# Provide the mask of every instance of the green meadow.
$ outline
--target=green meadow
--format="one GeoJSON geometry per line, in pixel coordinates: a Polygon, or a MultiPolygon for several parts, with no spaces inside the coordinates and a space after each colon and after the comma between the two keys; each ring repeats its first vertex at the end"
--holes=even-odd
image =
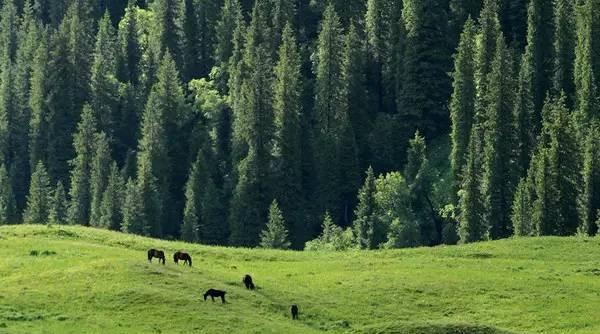
{"type": "Polygon", "coordinates": [[[0,333],[361,333],[486,334],[498,333],[591,334],[600,333],[600,238],[559,237],[511,239],[467,245],[399,250],[343,252],[307,252],[211,247],[159,240],[82,227],[21,225],[0,227],[0,333]],[[227,290],[227,303],[204,301],[201,295],[210,288],[227,290]],[[166,250],[167,265],[147,262],[146,250],[153,247],[166,250]],[[172,252],[185,249],[193,258],[193,268],[173,263],[172,252]],[[247,273],[251,274],[257,287],[254,291],[245,290],[240,278],[247,273]],[[300,307],[300,321],[291,320],[289,312],[290,303],[300,307]]]}

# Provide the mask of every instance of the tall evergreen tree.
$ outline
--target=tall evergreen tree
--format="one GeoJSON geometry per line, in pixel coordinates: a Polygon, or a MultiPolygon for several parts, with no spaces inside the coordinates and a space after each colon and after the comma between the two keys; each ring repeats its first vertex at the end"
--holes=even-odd
{"type": "Polygon", "coordinates": [[[68,213],[68,220],[70,224],[88,225],[90,221],[91,189],[90,179],[94,148],[96,137],[96,123],[91,108],[86,105],[82,112],[82,117],[78,126],[78,130],[73,139],[76,156],[71,162],[72,167],[71,172],[70,193],[70,201],[68,213]]]}
{"type": "Polygon", "coordinates": [[[164,54],[168,52],[172,55],[178,70],[184,70],[183,48],[185,42],[182,25],[183,9],[181,5],[181,1],[173,0],[157,0],[153,2],[152,10],[155,16],[156,23],[155,34],[156,49],[159,50],[158,55],[158,59],[162,59],[164,54]]]}
{"type": "Polygon", "coordinates": [[[257,1],[252,12],[252,20],[247,32],[243,65],[248,71],[242,78],[241,94],[242,104],[234,107],[242,108],[235,112],[239,120],[234,126],[234,130],[247,146],[247,153],[240,162],[238,168],[238,178],[234,192],[230,218],[231,238],[232,243],[238,245],[252,246],[258,244],[259,234],[266,221],[271,189],[269,180],[271,157],[271,146],[273,122],[272,99],[272,56],[269,31],[267,24],[268,13],[265,1],[257,1]]]}
{"type": "MultiPolygon", "coordinates": [[[[372,87],[372,104],[374,108],[373,113],[384,111],[389,108],[390,101],[389,97],[393,90],[388,84],[392,82],[389,63],[390,55],[394,50],[390,50],[391,25],[394,23],[391,16],[393,12],[393,2],[388,0],[368,0],[365,21],[366,38],[369,61],[369,81],[372,87]]],[[[353,24],[351,22],[351,30],[353,24]]]]}
{"type": "Polygon", "coordinates": [[[446,105],[451,91],[451,86],[447,73],[450,68],[449,56],[450,52],[445,35],[447,30],[447,24],[446,9],[441,2],[433,0],[404,0],[403,5],[402,17],[406,27],[407,39],[405,55],[403,92],[401,98],[401,112],[411,127],[409,134],[416,128],[421,129],[427,135],[448,129],[449,121],[446,105]]]}
{"type": "Polygon", "coordinates": [[[579,196],[579,206],[580,230],[584,233],[590,235],[594,235],[598,232],[598,227],[595,223],[600,217],[598,213],[600,209],[600,129],[597,123],[591,126],[585,139],[583,150],[583,167],[582,178],[583,186],[579,196]]]}
{"type": "Polygon", "coordinates": [[[50,199],[51,190],[49,177],[45,167],[41,161],[36,166],[35,170],[31,176],[31,182],[27,199],[27,205],[24,213],[23,222],[29,224],[46,224],[48,220],[50,207],[50,199]]]}
{"type": "Polygon", "coordinates": [[[554,55],[553,78],[552,76],[554,94],[559,95],[562,91],[567,95],[567,101],[569,106],[573,105],[574,97],[574,73],[573,75],[574,59],[575,37],[574,2],[566,0],[558,0],[554,2],[554,55]]]}
{"type": "Polygon", "coordinates": [[[49,216],[48,220],[50,224],[62,224],[66,223],[67,219],[68,201],[67,203],[66,193],[63,184],[59,181],[54,189],[53,194],[51,200],[49,212],[49,216]]]}
{"type": "Polygon", "coordinates": [[[283,31],[281,46],[279,50],[279,59],[275,69],[274,95],[273,100],[274,124],[275,131],[273,152],[274,168],[274,188],[273,193],[285,214],[288,230],[292,231],[291,237],[295,246],[300,246],[308,237],[308,230],[304,220],[301,216],[302,200],[298,200],[303,197],[302,178],[301,105],[302,81],[301,72],[301,62],[299,53],[291,26],[288,24],[283,31]]]}
{"type": "Polygon", "coordinates": [[[125,195],[122,208],[123,220],[121,227],[122,232],[137,234],[143,234],[145,230],[144,227],[144,218],[140,191],[135,181],[131,179],[129,179],[126,185],[125,191],[125,195]]]}
{"type": "Polygon", "coordinates": [[[92,93],[91,104],[97,120],[99,129],[107,134],[109,138],[114,139],[114,131],[119,120],[116,114],[119,95],[119,84],[117,78],[117,66],[115,50],[115,32],[107,11],[100,21],[97,35],[92,68],[91,81],[91,89],[92,93]]]}
{"type": "Polygon", "coordinates": [[[511,218],[513,226],[514,235],[519,236],[530,236],[533,232],[532,217],[531,213],[532,207],[532,195],[533,191],[531,182],[532,178],[528,176],[520,179],[515,191],[511,218]]]}
{"type": "Polygon", "coordinates": [[[334,213],[334,217],[338,218],[340,214],[339,206],[338,172],[339,168],[336,153],[336,147],[339,130],[335,118],[346,113],[347,103],[344,84],[341,79],[343,42],[342,37],[342,30],[339,18],[331,4],[324,11],[315,58],[316,79],[315,84],[315,117],[316,121],[315,136],[316,143],[315,148],[316,168],[318,189],[317,190],[317,202],[320,206],[318,211],[323,212],[327,210],[334,213]]]}
{"type": "Polygon", "coordinates": [[[484,219],[484,205],[480,183],[481,171],[480,172],[481,161],[478,153],[482,150],[476,146],[479,145],[477,138],[481,135],[476,132],[482,131],[477,124],[471,131],[468,150],[468,156],[465,164],[461,189],[459,192],[459,206],[460,210],[459,219],[459,228],[460,242],[467,243],[485,240],[488,238],[489,228],[484,219]]]}
{"type": "Polygon", "coordinates": [[[90,168],[90,225],[97,226],[103,226],[101,221],[103,196],[108,185],[111,161],[111,152],[108,139],[105,133],[101,132],[95,136],[95,140],[90,168]]]}
{"type": "Polygon", "coordinates": [[[364,184],[358,194],[358,205],[355,211],[355,219],[353,223],[353,227],[357,242],[359,247],[363,249],[373,249],[379,246],[385,236],[386,235],[381,235],[382,231],[379,220],[376,213],[375,192],[375,178],[372,167],[368,167],[366,174],[366,178],[364,184]]]}
{"type": "Polygon", "coordinates": [[[99,226],[113,230],[119,230],[123,220],[122,207],[125,195],[124,182],[116,163],[112,162],[106,188],[102,196],[100,211],[99,226]]]}
{"type": "Polygon", "coordinates": [[[14,195],[12,187],[8,173],[6,168],[3,164],[0,167],[0,224],[13,224],[17,223],[17,209],[14,195]]]}
{"type": "Polygon", "coordinates": [[[495,239],[509,237],[512,233],[512,226],[510,216],[510,210],[513,200],[512,196],[515,185],[514,168],[512,164],[512,144],[514,140],[514,134],[512,114],[514,97],[513,92],[512,71],[513,65],[510,52],[505,45],[504,38],[501,33],[497,40],[496,54],[493,62],[489,79],[487,119],[485,125],[485,134],[483,188],[483,194],[485,201],[485,219],[490,227],[490,238],[495,239]]]}
{"type": "Polygon", "coordinates": [[[141,73],[140,65],[142,54],[138,33],[139,26],[138,28],[137,10],[135,6],[135,1],[130,0],[126,9],[125,14],[119,24],[117,41],[118,47],[118,79],[122,82],[129,82],[134,85],[138,84],[140,79],[141,73]]]}
{"type": "Polygon", "coordinates": [[[274,200],[270,206],[269,210],[268,221],[265,228],[261,233],[260,246],[264,248],[283,249],[289,248],[291,244],[288,240],[288,232],[286,228],[286,224],[281,211],[276,200],[274,200]]]}
{"type": "Polygon", "coordinates": [[[214,61],[219,70],[217,79],[217,87],[221,93],[227,92],[227,82],[228,84],[231,69],[229,67],[230,59],[234,52],[235,45],[234,34],[241,24],[243,19],[239,0],[224,0],[223,6],[220,12],[220,17],[217,22],[215,30],[216,37],[214,61]]]}
{"type": "Polygon", "coordinates": [[[461,177],[461,173],[467,157],[467,151],[471,129],[475,116],[475,69],[474,65],[475,57],[475,46],[476,28],[474,23],[469,17],[465,23],[463,31],[460,37],[460,41],[455,59],[453,78],[453,93],[451,97],[449,108],[450,108],[452,149],[450,159],[452,169],[455,182],[460,185],[461,177]]]}
{"type": "Polygon", "coordinates": [[[43,33],[39,41],[39,44],[35,52],[34,60],[32,65],[31,78],[31,85],[28,105],[31,110],[31,114],[29,122],[29,142],[28,146],[29,152],[29,165],[31,169],[30,173],[32,173],[38,161],[48,161],[47,157],[49,140],[49,122],[48,124],[49,110],[47,100],[49,87],[48,78],[48,66],[49,52],[47,44],[47,34],[43,33]]]}

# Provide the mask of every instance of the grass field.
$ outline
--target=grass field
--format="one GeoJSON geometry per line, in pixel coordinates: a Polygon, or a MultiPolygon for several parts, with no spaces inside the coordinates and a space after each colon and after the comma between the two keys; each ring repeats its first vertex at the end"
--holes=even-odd
{"type": "Polygon", "coordinates": [[[211,247],[164,241],[81,227],[0,226],[0,333],[363,333],[483,334],[500,333],[600,333],[600,238],[569,238],[512,239],[471,245],[390,251],[332,253],[292,252],[211,247]],[[202,300],[202,295],[210,287],[228,291],[226,304],[202,300]],[[147,263],[146,250],[152,246],[167,251],[167,264],[147,263]],[[188,251],[195,261],[192,268],[173,264],[172,252],[180,249],[188,251]],[[240,278],[250,272],[259,289],[246,291],[240,278]],[[300,321],[291,321],[288,307],[292,302],[300,306],[300,321]]]}

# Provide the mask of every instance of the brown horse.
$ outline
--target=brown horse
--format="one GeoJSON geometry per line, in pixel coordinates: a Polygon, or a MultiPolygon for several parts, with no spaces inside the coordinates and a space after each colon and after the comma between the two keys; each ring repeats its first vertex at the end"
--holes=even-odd
{"type": "Polygon", "coordinates": [[[148,256],[148,261],[151,262],[152,262],[152,258],[158,258],[160,264],[162,262],[163,266],[165,263],[165,256],[163,251],[155,249],[150,249],[147,254],[148,256]]]}
{"type": "Polygon", "coordinates": [[[178,264],[179,259],[180,260],[184,261],[184,265],[187,264],[191,267],[192,265],[192,260],[191,256],[187,253],[179,251],[175,253],[174,252],[173,258],[175,263],[178,264]]]}

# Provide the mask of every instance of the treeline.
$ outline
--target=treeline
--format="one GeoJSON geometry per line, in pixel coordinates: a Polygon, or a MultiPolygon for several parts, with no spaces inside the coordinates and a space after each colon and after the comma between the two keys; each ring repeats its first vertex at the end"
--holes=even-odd
{"type": "Polygon", "coordinates": [[[310,238],[309,248],[400,247],[500,238],[516,234],[552,234],[595,233],[600,194],[599,134],[594,124],[599,114],[596,80],[600,71],[600,7],[596,0],[576,2],[543,0],[474,2],[427,0],[312,1],[304,0],[164,0],[145,1],[39,0],[1,0],[0,27],[0,222],[5,223],[63,223],[89,225],[139,234],[213,244],[301,248],[310,238]],[[452,132],[451,179],[439,181],[440,171],[429,164],[425,142],[445,137],[452,132]]]}

